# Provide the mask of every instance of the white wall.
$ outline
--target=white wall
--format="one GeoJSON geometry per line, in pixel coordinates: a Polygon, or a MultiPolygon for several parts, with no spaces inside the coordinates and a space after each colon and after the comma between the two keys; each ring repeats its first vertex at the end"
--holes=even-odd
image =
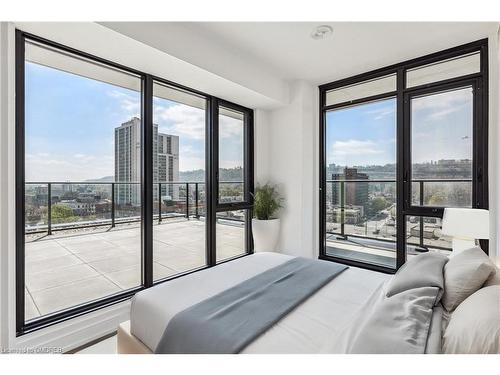
{"type": "Polygon", "coordinates": [[[261,109],[254,110],[254,178],[256,183],[264,184],[270,177],[270,162],[269,164],[271,142],[269,138],[270,116],[269,112],[261,109]]]}
{"type": "Polygon", "coordinates": [[[316,141],[318,128],[316,118],[317,88],[304,81],[292,82],[290,95],[291,100],[288,106],[270,112],[270,126],[268,130],[268,135],[270,143],[268,162],[270,166],[270,182],[278,184],[285,199],[284,207],[281,213],[282,224],[279,247],[284,253],[309,257],[315,257],[319,253],[315,234],[317,226],[316,204],[317,200],[317,162],[316,141]]]}
{"type": "Polygon", "coordinates": [[[7,125],[9,118],[9,90],[11,92],[8,55],[11,49],[9,45],[9,28],[7,23],[0,23],[0,333],[0,347],[7,347],[7,334],[2,334],[8,331],[8,304],[6,303],[8,296],[8,277],[9,271],[8,242],[8,233],[9,229],[8,220],[8,179],[12,176],[9,172],[8,159],[8,144],[4,141],[9,139],[9,129],[7,125]]]}

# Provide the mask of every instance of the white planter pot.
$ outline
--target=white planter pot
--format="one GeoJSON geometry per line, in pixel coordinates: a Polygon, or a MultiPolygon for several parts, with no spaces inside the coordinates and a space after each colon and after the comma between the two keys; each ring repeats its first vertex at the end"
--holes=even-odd
{"type": "Polygon", "coordinates": [[[263,220],[252,219],[252,228],[254,243],[254,252],[270,251],[274,251],[276,247],[279,237],[280,219],[263,220]]]}

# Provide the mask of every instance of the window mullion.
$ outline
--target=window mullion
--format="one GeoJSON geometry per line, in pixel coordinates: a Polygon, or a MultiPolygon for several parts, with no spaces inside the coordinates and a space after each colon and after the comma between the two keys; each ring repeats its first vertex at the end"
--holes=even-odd
{"type": "Polygon", "coordinates": [[[151,76],[147,75],[143,76],[142,95],[142,109],[141,134],[142,146],[141,150],[142,154],[141,176],[142,222],[142,273],[143,283],[145,287],[149,287],[153,285],[153,191],[153,143],[154,139],[153,130],[153,84],[151,76]]]}

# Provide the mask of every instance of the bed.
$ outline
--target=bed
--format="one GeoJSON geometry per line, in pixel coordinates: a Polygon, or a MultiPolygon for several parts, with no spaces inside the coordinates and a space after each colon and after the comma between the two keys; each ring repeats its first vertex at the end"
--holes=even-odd
{"type": "MultiPolygon", "coordinates": [[[[385,296],[387,284],[393,276],[353,267],[349,267],[339,274],[278,321],[244,348],[240,353],[340,353],[344,351],[339,343],[347,338],[346,333],[359,326],[359,321],[376,302],[385,296]]],[[[140,292],[133,297],[131,305],[130,320],[120,325],[118,332],[118,353],[154,353],[167,327],[174,317],[181,312],[264,272],[290,261],[293,257],[276,253],[258,253],[181,277],[140,292]]],[[[433,331],[438,336],[434,340],[440,344],[432,352],[440,352],[441,330],[434,327],[429,327],[429,337],[433,331]]],[[[441,320],[433,325],[442,327],[441,320]]]]}

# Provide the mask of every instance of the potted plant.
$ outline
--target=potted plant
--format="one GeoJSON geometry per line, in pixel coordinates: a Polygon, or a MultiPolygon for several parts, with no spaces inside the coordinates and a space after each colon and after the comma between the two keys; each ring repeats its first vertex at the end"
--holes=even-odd
{"type": "Polygon", "coordinates": [[[254,243],[254,251],[271,251],[275,250],[279,237],[280,219],[275,216],[277,212],[282,206],[283,199],[280,195],[276,187],[268,183],[262,186],[258,185],[253,194],[253,212],[252,227],[254,243]]]}

